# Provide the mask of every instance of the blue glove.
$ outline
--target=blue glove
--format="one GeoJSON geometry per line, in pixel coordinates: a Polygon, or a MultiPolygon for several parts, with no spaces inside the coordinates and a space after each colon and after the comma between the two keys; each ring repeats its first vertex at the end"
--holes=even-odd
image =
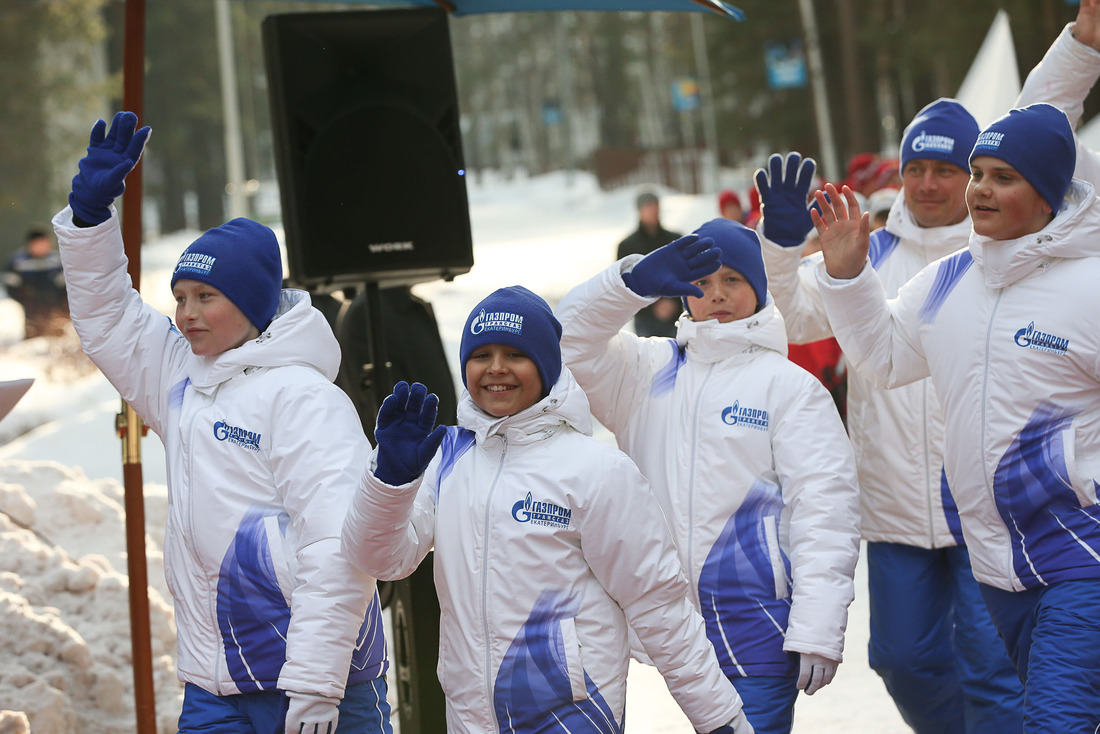
{"type": "Polygon", "coordinates": [[[760,195],[764,237],[784,247],[800,246],[814,227],[809,211],[808,198],[813,182],[816,164],[812,158],[803,159],[799,153],[791,151],[786,158],[784,171],[784,158],[778,154],[772,154],[768,163],[770,174],[763,169],[758,169],[755,175],[756,186],[760,195]]]}
{"type": "Polygon", "coordinates": [[[652,252],[637,263],[631,271],[622,274],[623,281],[634,293],[646,297],[663,296],[668,297],[703,296],[703,292],[691,283],[716,271],[720,266],[720,251],[713,246],[713,239],[706,237],[700,239],[698,234],[688,234],[652,252]]]}
{"type": "Polygon", "coordinates": [[[138,162],[151,132],[148,126],[135,131],[138,117],[132,112],[117,112],[112,122],[110,130],[105,135],[106,125],[102,120],[97,121],[92,130],[86,156],[79,161],[79,172],[73,179],[69,202],[76,218],[88,226],[98,225],[110,218],[110,207],[115,198],[121,195],[125,188],[125,178],[138,162]]]}
{"type": "Polygon", "coordinates": [[[377,460],[374,474],[381,481],[391,486],[398,486],[406,484],[422,474],[439,447],[446,432],[445,426],[434,427],[437,415],[438,397],[434,394],[429,394],[424,384],[414,383],[411,387],[405,380],[396,384],[392,394],[383,401],[378,413],[375,430],[375,437],[377,444],[377,460]]]}

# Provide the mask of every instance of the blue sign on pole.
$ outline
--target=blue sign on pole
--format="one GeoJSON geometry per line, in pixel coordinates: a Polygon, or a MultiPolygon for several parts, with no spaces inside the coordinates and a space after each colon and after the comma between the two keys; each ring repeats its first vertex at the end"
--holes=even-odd
{"type": "Polygon", "coordinates": [[[675,78],[671,85],[671,93],[673,106],[676,111],[693,111],[699,108],[700,102],[700,94],[698,80],[693,77],[684,76],[675,78]]]}
{"type": "Polygon", "coordinates": [[[800,88],[806,86],[808,82],[808,72],[802,42],[798,40],[787,42],[776,42],[768,43],[765,47],[765,60],[769,87],[773,89],[800,88]]]}
{"type": "Polygon", "coordinates": [[[542,113],[543,123],[548,126],[555,126],[561,123],[563,119],[563,112],[556,102],[545,102],[542,107],[542,113]]]}

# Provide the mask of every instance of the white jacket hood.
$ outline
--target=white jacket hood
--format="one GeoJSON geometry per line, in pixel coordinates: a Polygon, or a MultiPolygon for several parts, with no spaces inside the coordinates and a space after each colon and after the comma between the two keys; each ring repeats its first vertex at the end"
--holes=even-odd
{"type": "Polygon", "coordinates": [[[1069,259],[1100,256],[1100,211],[1094,186],[1089,182],[1073,179],[1062,207],[1052,221],[1040,231],[1012,240],[997,240],[972,232],[968,249],[982,273],[985,285],[990,288],[1003,288],[1016,282],[1039,269],[1046,267],[1053,258],[1069,259]]]}
{"type": "Polygon", "coordinates": [[[300,290],[283,289],[274,319],[266,330],[256,338],[236,348],[211,357],[195,357],[187,371],[193,385],[199,389],[213,387],[250,368],[296,365],[309,367],[321,373],[331,382],[337,377],[340,360],[339,344],[321,312],[313,308],[308,293],[300,290]]]}
{"type": "Polygon", "coordinates": [[[464,391],[459,401],[457,416],[459,426],[474,432],[478,444],[484,443],[489,437],[500,436],[515,444],[531,443],[551,435],[566,424],[584,435],[592,436],[592,426],[590,408],[587,397],[574,378],[571,372],[563,365],[559,378],[547,396],[518,413],[503,417],[495,417],[482,410],[474,401],[468,391],[464,391]]]}
{"type": "Polygon", "coordinates": [[[677,343],[686,348],[690,355],[702,363],[712,363],[732,358],[735,362],[749,359],[757,351],[762,348],[777,352],[783,356],[787,355],[787,336],[783,320],[770,295],[764,308],[752,316],[726,323],[711,320],[696,322],[685,313],[678,322],[677,343]]]}

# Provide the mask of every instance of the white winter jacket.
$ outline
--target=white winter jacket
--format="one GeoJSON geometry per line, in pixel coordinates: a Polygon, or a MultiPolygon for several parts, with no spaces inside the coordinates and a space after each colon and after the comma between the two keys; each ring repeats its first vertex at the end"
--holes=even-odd
{"type": "Polygon", "coordinates": [[[350,509],[344,532],[345,548],[364,570],[382,579],[402,578],[414,570],[434,544],[434,572],[441,610],[438,676],[447,698],[448,731],[469,733],[559,731],[599,733],[622,731],[628,661],[627,624],[632,625],[663,675],[674,697],[698,731],[710,731],[730,722],[741,708],[739,696],[719,668],[699,615],[687,599],[688,586],[661,511],[636,466],[619,451],[590,437],[589,401],[565,368],[547,398],[512,416],[497,419],[480,410],[465,391],[461,397],[458,417],[461,428],[452,428],[424,474],[405,486],[387,486],[368,471],[350,509]]]}
{"type": "MultiPolygon", "coordinates": [[[[1072,127],[1076,127],[1084,111],[1084,101],[1100,76],[1100,53],[1073,38],[1070,32],[1072,23],[1066,26],[1040,62],[1031,70],[1013,107],[1022,107],[1036,103],[1047,103],[1062,109],[1066,114],[1072,127]]],[[[1087,149],[1078,138],[1076,166],[1074,177],[1096,185],[1100,183],[1100,152],[1087,149]]]]}
{"type": "Polygon", "coordinates": [[[680,555],[724,671],[729,676],[798,674],[797,657],[787,652],[814,653],[841,661],[848,606],[854,597],[853,576],[859,549],[858,491],[852,450],[831,396],[814,376],[787,360],[783,320],[770,301],[759,314],[731,323],[679,321],[677,339],[641,338],[620,330],[640,307],[653,300],[637,296],[623,284],[621,274],[642,258],[630,255],[568,293],[556,309],[563,328],[563,357],[591,398],[594,415],[616,435],[620,447],[634,459],[651,484],[671,524],[680,555]]]}
{"type": "Polygon", "coordinates": [[[904,384],[930,375],[945,406],[945,468],[960,514],[975,577],[984,583],[1013,592],[1070,579],[1100,578],[1100,511],[1095,478],[1100,477],[1100,334],[1095,325],[1100,309],[1100,205],[1091,184],[1075,180],[1057,217],[1042,231],[1016,240],[998,241],[973,234],[968,248],[926,268],[889,300],[875,270],[866,266],[857,278],[840,282],[817,270],[824,301],[838,340],[854,366],[881,388],[904,384]]]}
{"type": "MultiPolygon", "coordinates": [[[[943,480],[943,416],[932,382],[923,380],[892,390],[877,389],[857,372],[849,371],[847,405],[848,429],[857,463],[861,496],[863,538],[869,541],[888,542],[929,549],[962,544],[962,538],[954,502],[943,480]]],[[[970,217],[955,225],[927,228],[918,226],[900,193],[893,204],[885,228],[873,232],[869,259],[889,297],[927,265],[966,246],[972,229],[970,217]]],[[[758,226],[769,287],[784,320],[791,343],[805,343],[833,336],[817,285],[815,271],[822,258],[821,252],[801,259],[801,248],[782,247],[766,239],[758,226]]]]}
{"type": "Polygon", "coordinates": [[[175,603],[179,678],[219,696],[278,688],[341,698],[348,683],[380,677],[388,665],[374,581],[340,555],[339,536],[345,512],[371,450],[350,400],[332,382],[339,363],[339,347],[326,322],[303,291],[283,291],[275,320],[259,338],[214,357],[197,357],[167,317],[145,304],[130,285],[117,214],[96,227],[76,228],[69,207],[54,218],[68,289],[70,310],[84,350],[160,438],[166,450],[169,502],[164,553],[165,574],[175,603]]]}

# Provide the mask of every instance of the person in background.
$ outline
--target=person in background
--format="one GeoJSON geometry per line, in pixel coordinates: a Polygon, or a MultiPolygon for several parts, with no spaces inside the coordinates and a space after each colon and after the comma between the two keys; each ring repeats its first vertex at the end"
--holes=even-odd
{"type": "Polygon", "coordinates": [[[736,192],[730,189],[726,189],[721,191],[718,197],[718,206],[720,216],[727,219],[743,223],[745,215],[740,198],[736,192]]]}
{"type": "Polygon", "coordinates": [[[703,224],[693,233],[646,256],[630,255],[573,289],[558,304],[564,359],[591,400],[593,412],[648,478],[670,524],[691,585],[691,599],[700,609],[723,670],[739,691],[748,717],[759,734],[789,733],[799,690],[812,695],[831,681],[842,659],[847,609],[854,596],[853,576],[859,549],[859,502],[854,456],[831,397],[816,379],[786,359],[784,324],[769,295],[757,234],[738,223],[719,218],[703,224]],[[642,338],[622,330],[634,313],[657,296],[681,296],[684,304],[676,339],[642,338]]]}
{"type": "MultiPolygon", "coordinates": [[[[1023,689],[992,623],[973,576],[952,493],[944,480],[944,417],[936,389],[928,379],[887,391],[848,367],[847,425],[858,461],[862,506],[862,532],[866,545],[870,618],[869,665],[878,673],[907,724],[918,734],[946,732],[1020,732],[1023,689]]],[[[966,247],[972,226],[965,199],[969,168],[968,157],[980,129],[970,113],[954,99],[939,99],[922,108],[905,129],[900,151],[904,187],[892,205],[885,227],[872,234],[869,261],[890,296],[928,264],[966,247]]],[[[804,202],[815,163],[792,152],[786,159],[776,154],[755,178],[765,205],[760,233],[772,293],[794,344],[834,337],[835,327],[826,312],[814,270],[822,261],[821,253],[803,258],[802,246],[814,225],[804,202]]]]}
{"type": "Polygon", "coordinates": [[[743,224],[751,229],[755,229],[761,215],[760,209],[761,205],[759,194],[755,187],[749,189],[749,207],[744,219],[743,224]]]}
{"type": "MultiPolygon", "coordinates": [[[[891,188],[882,188],[875,191],[868,199],[868,210],[871,215],[871,226],[873,231],[886,226],[889,213],[899,193],[899,189],[891,188]]],[[[807,251],[805,255],[814,254],[807,251]]],[[[819,247],[813,251],[819,251],[819,247]]]]}
{"type": "Polygon", "coordinates": [[[1092,732],[1100,726],[1100,617],[1100,506],[1095,478],[1100,476],[1100,342],[1092,315],[1100,312],[1100,201],[1092,184],[1073,178],[1077,146],[1066,114],[1051,105],[1037,104],[1007,112],[980,132],[969,156],[970,174],[966,197],[973,229],[967,247],[925,267],[889,298],[876,268],[868,267],[869,223],[850,191],[828,186],[816,195],[821,210],[811,214],[822,241],[824,260],[816,272],[828,317],[853,369],[882,389],[931,377],[944,409],[944,468],[959,514],[974,573],[990,616],[1024,686],[1023,729],[1030,733],[1092,732]]]}
{"type": "Polygon", "coordinates": [[[875,176],[880,164],[880,158],[878,154],[871,152],[863,152],[852,156],[849,160],[846,175],[842,183],[847,186],[859,196],[860,204],[865,204],[867,198],[875,187],[875,176]]]}
{"type": "Polygon", "coordinates": [[[25,339],[43,336],[57,336],[63,333],[68,317],[67,296],[61,259],[46,231],[33,227],[27,232],[24,246],[13,255],[6,264],[0,278],[9,296],[19,303],[24,309],[25,339]]]}
{"type": "Polygon", "coordinates": [[[664,517],[643,476],[627,455],[592,437],[589,401],[560,358],[561,326],[544,300],[524,287],[512,286],[489,293],[469,314],[459,343],[464,385],[455,428],[436,427],[437,400],[422,384],[399,382],[380,407],[375,434],[377,446],[343,526],[343,548],[362,570],[384,580],[410,575],[434,546],[434,576],[441,607],[439,677],[446,696],[449,732],[621,734],[624,724],[629,625],[664,676],[670,691],[697,730],[719,734],[754,734],[735,689],[723,676],[702,619],[688,599],[689,588],[664,517]]]}
{"type": "Polygon", "coordinates": [[[304,291],[282,289],[281,249],[271,228],[242,217],[205,232],[184,250],[173,272],[171,286],[176,303],[175,324],[151,306],[131,287],[115,199],[124,192],[126,177],[137,163],[151,132],[131,112],[118,112],[108,130],[102,119],[93,126],[87,151],[74,178],[68,206],[54,217],[75,328],[85,352],[160,438],[166,453],[169,501],[163,566],[173,595],[178,646],[177,674],[185,686],[178,726],[181,734],[216,731],[249,734],[321,732],[391,733],[385,676],[388,659],[375,580],[357,570],[340,551],[340,529],[371,449],[349,398],[333,384],[341,353],[330,327],[304,291]]]}
{"type": "MultiPolygon", "coordinates": [[[[664,229],[660,221],[660,206],[658,196],[651,191],[643,191],[636,198],[638,221],[637,229],[618,244],[616,254],[617,260],[632,254],[646,255],[680,237],[681,234],[664,229]]],[[[635,332],[641,336],[674,336],[676,331],[676,320],[680,313],[679,303],[674,299],[658,299],[637,314],[634,320],[635,332]]]]}
{"type": "Polygon", "coordinates": [[[871,195],[872,194],[884,188],[898,190],[902,187],[902,181],[900,173],[900,160],[897,158],[890,158],[881,161],[878,165],[874,174],[870,188],[871,195]]]}

